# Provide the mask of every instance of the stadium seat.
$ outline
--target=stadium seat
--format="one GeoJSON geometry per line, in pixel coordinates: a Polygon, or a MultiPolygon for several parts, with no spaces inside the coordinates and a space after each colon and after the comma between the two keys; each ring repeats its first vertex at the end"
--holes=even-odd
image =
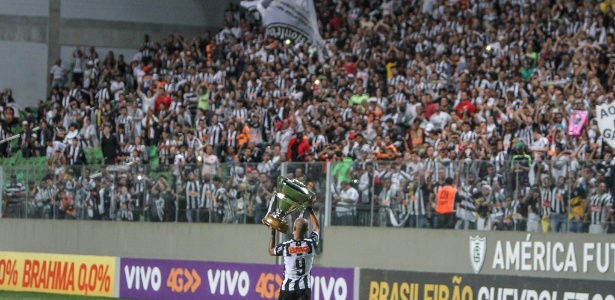
{"type": "Polygon", "coordinates": [[[16,178],[18,182],[24,182],[24,179],[26,179],[26,177],[24,173],[22,172],[18,172],[14,175],[16,175],[16,178]]]}
{"type": "Polygon", "coordinates": [[[157,157],[157,147],[155,146],[151,146],[146,149],[148,149],[148,153],[151,161],[152,157],[153,158],[157,157]]]}
{"type": "Polygon", "coordinates": [[[152,170],[157,170],[157,169],[159,165],[159,161],[156,157],[156,159],[152,159],[150,158],[151,171],[152,170]]]}
{"type": "MultiPolygon", "coordinates": [[[[12,156],[6,159],[5,166],[14,166],[16,164],[18,157],[15,155],[12,156]]],[[[19,157],[21,157],[21,152],[18,152],[19,157]]]]}
{"type": "MultiPolygon", "coordinates": [[[[38,166],[45,166],[47,164],[47,160],[46,157],[40,157],[35,159],[36,163],[34,163],[38,166]]],[[[44,171],[44,168],[43,169],[44,171]]]]}

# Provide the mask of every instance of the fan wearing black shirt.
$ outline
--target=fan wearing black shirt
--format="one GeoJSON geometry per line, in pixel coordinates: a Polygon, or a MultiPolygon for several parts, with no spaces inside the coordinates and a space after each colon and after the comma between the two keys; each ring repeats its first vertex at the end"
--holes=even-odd
{"type": "Polygon", "coordinates": [[[115,164],[116,159],[118,150],[120,146],[115,136],[111,134],[110,127],[108,124],[105,124],[101,141],[101,147],[103,154],[105,164],[115,164]]]}

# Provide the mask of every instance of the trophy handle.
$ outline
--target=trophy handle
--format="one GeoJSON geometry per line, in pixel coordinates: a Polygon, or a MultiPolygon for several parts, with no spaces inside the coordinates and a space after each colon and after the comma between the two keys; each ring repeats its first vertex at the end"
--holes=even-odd
{"type": "Polygon", "coordinates": [[[274,192],[271,198],[269,205],[267,214],[272,214],[274,212],[276,207],[277,207],[277,203],[278,199],[275,192],[274,192]]]}
{"type": "Polygon", "coordinates": [[[287,178],[283,176],[279,175],[281,176],[278,176],[277,180],[277,184],[278,190],[280,190],[282,186],[282,184],[286,179],[287,181],[287,178]]]}

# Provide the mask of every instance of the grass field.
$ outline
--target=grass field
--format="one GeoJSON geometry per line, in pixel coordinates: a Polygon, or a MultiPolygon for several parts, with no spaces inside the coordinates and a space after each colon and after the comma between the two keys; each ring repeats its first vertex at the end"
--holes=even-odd
{"type": "Polygon", "coordinates": [[[108,300],[112,298],[96,297],[72,296],[52,294],[34,293],[16,292],[0,291],[0,300],[79,300],[83,299],[94,300],[108,300]]]}

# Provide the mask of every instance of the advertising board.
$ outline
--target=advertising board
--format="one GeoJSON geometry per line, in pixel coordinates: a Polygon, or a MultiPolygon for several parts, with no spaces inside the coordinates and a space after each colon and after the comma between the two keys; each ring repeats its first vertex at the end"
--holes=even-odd
{"type": "Polygon", "coordinates": [[[579,235],[553,235],[544,240],[544,236],[527,234],[524,241],[517,238],[506,239],[500,238],[488,238],[484,236],[469,236],[469,254],[466,258],[475,274],[492,274],[505,275],[510,274],[524,276],[532,276],[551,275],[547,277],[578,277],[574,274],[582,274],[585,279],[610,280],[615,279],[615,242],[609,239],[597,240],[575,240],[579,235]],[[538,240],[533,237],[540,237],[538,240]]]}
{"type": "Polygon", "coordinates": [[[359,299],[374,300],[394,299],[400,300],[508,300],[615,300],[615,290],[611,281],[572,279],[538,278],[515,276],[435,273],[379,270],[371,269],[361,269],[359,293],[359,299]]]}
{"type": "Polygon", "coordinates": [[[36,292],[62,294],[88,296],[96,296],[115,297],[115,268],[116,257],[66,255],[50,254],[5,252],[0,252],[0,290],[36,292]]]}
{"type": "MultiPolygon", "coordinates": [[[[120,298],[143,299],[277,299],[282,281],[283,266],[277,265],[251,264],[172,260],[164,260],[121,258],[120,263],[120,290],[119,294],[120,298]]],[[[312,272],[312,299],[322,300],[329,299],[336,300],[353,299],[354,287],[354,269],[313,267],[312,272]]]]}

